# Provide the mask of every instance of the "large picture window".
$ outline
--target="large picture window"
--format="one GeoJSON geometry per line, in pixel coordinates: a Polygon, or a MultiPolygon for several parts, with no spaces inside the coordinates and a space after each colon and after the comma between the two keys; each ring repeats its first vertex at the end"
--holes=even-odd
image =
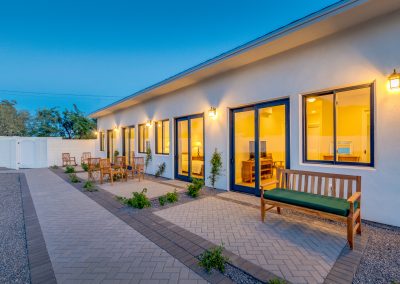
{"type": "Polygon", "coordinates": [[[141,153],[146,153],[147,148],[150,147],[149,133],[148,128],[145,124],[140,124],[138,127],[139,132],[138,146],[138,152],[141,153]]]}
{"type": "Polygon", "coordinates": [[[156,150],[156,154],[161,154],[168,155],[169,153],[170,143],[169,126],[170,124],[168,118],[167,120],[157,121],[155,124],[155,136],[156,150]]]}
{"type": "Polygon", "coordinates": [[[303,146],[304,162],[313,162],[333,164],[362,165],[374,166],[374,149],[373,145],[374,117],[374,101],[373,84],[364,85],[334,90],[321,93],[303,96],[303,146]]]}

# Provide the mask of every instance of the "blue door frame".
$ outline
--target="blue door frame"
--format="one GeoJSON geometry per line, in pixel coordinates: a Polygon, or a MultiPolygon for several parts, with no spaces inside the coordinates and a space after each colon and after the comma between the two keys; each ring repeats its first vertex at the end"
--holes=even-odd
{"type": "MultiPolygon", "coordinates": [[[[201,118],[203,119],[203,157],[205,153],[205,134],[204,127],[205,129],[204,122],[204,114],[202,113],[203,114],[198,114],[181,117],[175,119],[175,158],[175,178],[181,180],[189,182],[191,181],[191,161],[192,157],[191,136],[191,121],[192,119],[201,118]],[[178,161],[179,161],[178,156],[179,141],[178,138],[178,123],[181,121],[188,121],[188,174],[187,176],[181,175],[179,174],[178,161]]],[[[203,179],[204,177],[204,170],[203,172],[203,179]]],[[[205,161],[203,161],[205,167],[205,161]]]]}
{"type": "Polygon", "coordinates": [[[232,109],[230,111],[230,118],[229,116],[230,124],[230,190],[237,191],[252,194],[260,196],[259,183],[259,122],[259,109],[276,106],[285,105],[285,149],[286,153],[285,158],[285,162],[286,168],[290,168],[290,107],[289,98],[262,103],[256,104],[248,106],[232,109]],[[236,112],[237,113],[251,110],[255,111],[254,112],[255,154],[255,188],[235,184],[235,138],[235,121],[234,117],[236,112]]]}

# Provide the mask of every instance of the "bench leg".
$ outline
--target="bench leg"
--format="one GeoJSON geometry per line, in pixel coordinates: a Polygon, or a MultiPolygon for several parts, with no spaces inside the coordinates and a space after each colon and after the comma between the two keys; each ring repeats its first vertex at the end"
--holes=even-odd
{"type": "Polygon", "coordinates": [[[349,245],[349,246],[351,250],[353,249],[354,241],[354,234],[353,230],[354,226],[353,216],[351,215],[352,216],[348,216],[347,221],[347,238],[349,245]]]}
{"type": "Polygon", "coordinates": [[[266,215],[265,206],[265,202],[262,198],[261,200],[261,207],[260,205],[261,209],[261,218],[262,222],[265,222],[265,213],[266,215]]]}
{"type": "Polygon", "coordinates": [[[280,214],[281,214],[281,208],[279,207],[277,207],[277,213],[280,214]]]}

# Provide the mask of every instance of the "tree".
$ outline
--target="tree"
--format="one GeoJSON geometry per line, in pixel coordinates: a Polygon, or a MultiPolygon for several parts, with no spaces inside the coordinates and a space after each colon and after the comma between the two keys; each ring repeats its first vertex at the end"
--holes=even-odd
{"type": "Polygon", "coordinates": [[[27,124],[29,120],[30,116],[27,111],[17,111],[15,107],[16,103],[14,100],[10,101],[6,100],[2,100],[0,103],[0,136],[22,136],[27,135],[27,124]]]}
{"type": "Polygon", "coordinates": [[[30,133],[32,136],[43,137],[56,137],[61,135],[60,126],[61,117],[59,112],[56,108],[52,108],[48,109],[44,108],[37,111],[35,116],[33,120],[31,121],[30,126],[30,133]]]}
{"type": "Polygon", "coordinates": [[[92,119],[87,117],[80,111],[76,105],[74,105],[72,110],[65,109],[62,114],[60,118],[60,125],[62,129],[61,132],[63,136],[69,139],[91,139],[96,138],[94,132],[96,128],[96,121],[92,119]]]}

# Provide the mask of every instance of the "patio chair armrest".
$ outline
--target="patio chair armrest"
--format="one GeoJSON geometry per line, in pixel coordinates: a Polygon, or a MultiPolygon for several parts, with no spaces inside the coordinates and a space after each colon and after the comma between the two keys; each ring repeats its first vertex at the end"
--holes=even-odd
{"type": "Polygon", "coordinates": [[[361,192],[355,192],[351,197],[347,199],[348,202],[353,204],[355,202],[361,198],[361,192]]]}

